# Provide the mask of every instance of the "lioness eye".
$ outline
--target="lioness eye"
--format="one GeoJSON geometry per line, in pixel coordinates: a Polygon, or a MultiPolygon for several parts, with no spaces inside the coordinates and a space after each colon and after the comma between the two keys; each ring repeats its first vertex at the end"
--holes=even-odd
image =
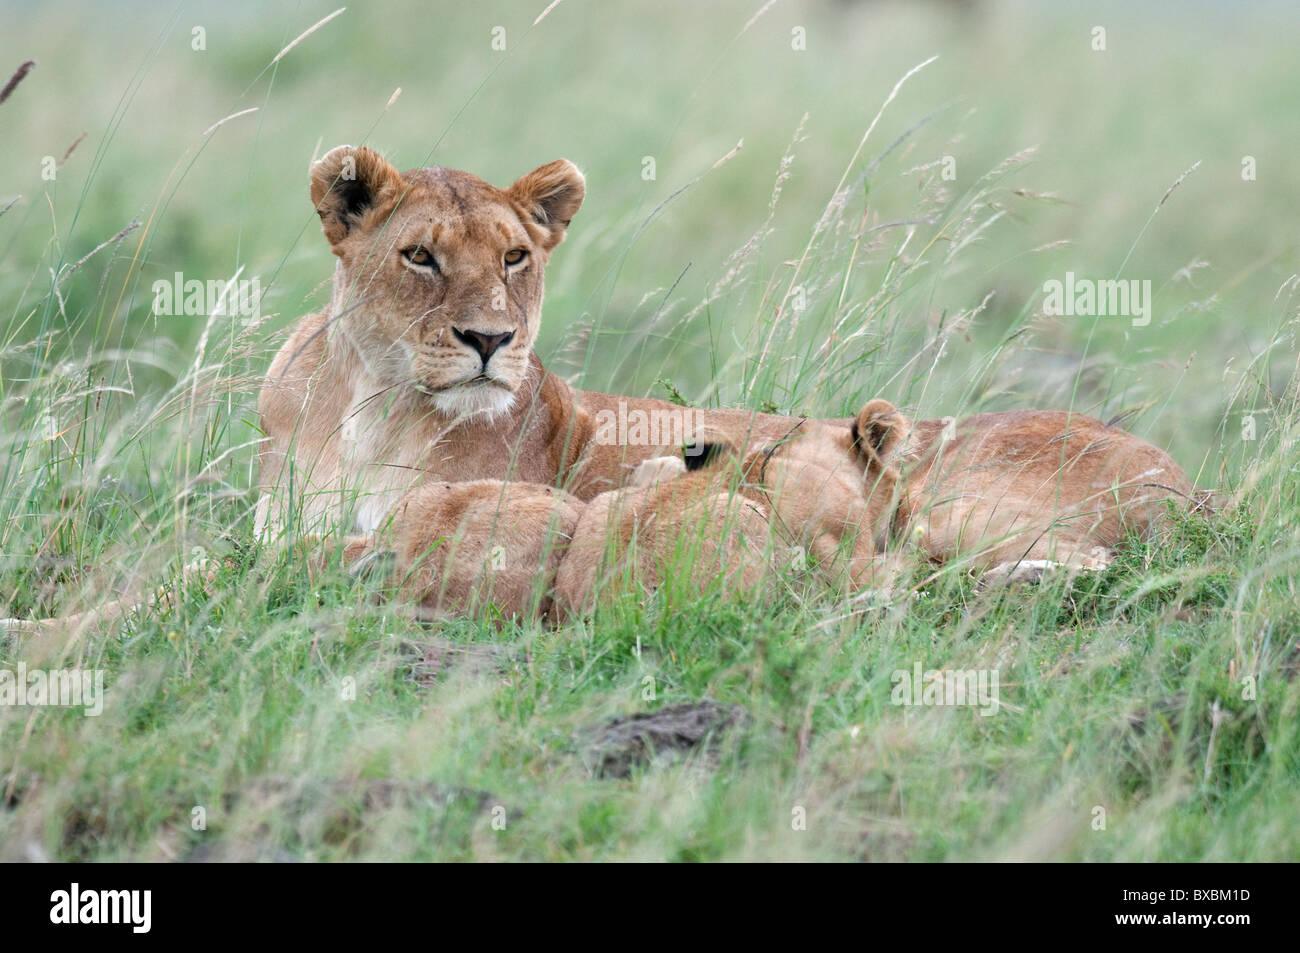
{"type": "Polygon", "coordinates": [[[402,252],[405,258],[412,264],[421,267],[429,267],[437,270],[437,264],[435,258],[428,250],[421,246],[413,247],[402,252]]]}
{"type": "Polygon", "coordinates": [[[523,262],[527,256],[527,251],[523,249],[515,249],[507,252],[504,256],[504,261],[507,266],[514,266],[523,262]]]}

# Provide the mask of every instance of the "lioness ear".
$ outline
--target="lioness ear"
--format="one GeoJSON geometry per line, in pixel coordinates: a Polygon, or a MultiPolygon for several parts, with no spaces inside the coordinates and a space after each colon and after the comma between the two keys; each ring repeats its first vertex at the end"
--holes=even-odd
{"type": "Polygon", "coordinates": [[[565,230],[580,207],[585,196],[585,179],[573,162],[559,158],[523,176],[510,187],[508,192],[521,208],[521,217],[536,241],[549,252],[563,239],[565,230]]]}
{"type": "Polygon", "coordinates": [[[853,447],[870,463],[891,472],[895,469],[887,462],[910,430],[910,421],[891,403],[882,399],[873,399],[863,406],[852,426],[853,447]]]}
{"type": "Polygon", "coordinates": [[[312,165],[310,172],[310,195],[321,219],[325,238],[336,247],[372,208],[401,196],[402,180],[399,172],[374,150],[364,146],[357,148],[345,145],[333,149],[312,165]]]}

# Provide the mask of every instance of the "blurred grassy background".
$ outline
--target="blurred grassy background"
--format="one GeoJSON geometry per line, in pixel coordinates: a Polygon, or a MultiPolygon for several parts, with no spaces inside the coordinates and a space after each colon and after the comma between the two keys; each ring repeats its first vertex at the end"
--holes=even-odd
{"type": "MultiPolygon", "coordinates": [[[[341,142],[374,144],[403,168],[432,163],[468,169],[499,185],[558,155],[574,159],[588,175],[589,199],[551,267],[540,353],[556,370],[591,388],[659,394],[666,376],[690,399],[743,403],[736,360],[771,321],[790,273],[866,128],[896,81],[911,67],[938,53],[887,109],[848,181],[908,129],[941,110],[882,161],[848,201],[850,218],[869,227],[922,216],[924,190],[969,196],[1009,156],[1037,147],[1001,177],[981,212],[995,219],[951,261],[927,224],[905,254],[929,247],[931,261],[888,306],[891,347],[873,353],[869,334],[848,358],[865,369],[846,392],[764,394],[781,408],[839,414],[872,385],[916,413],[940,415],[977,407],[1067,406],[1088,337],[1093,336],[1077,405],[1100,414],[1151,403],[1162,410],[1130,425],[1171,448],[1187,468],[1219,464],[1215,430],[1226,418],[1248,362],[1267,348],[1283,316],[1277,290],[1295,270],[1296,232],[1286,212],[1300,206],[1295,103],[1300,84],[1286,36],[1300,21],[1287,5],[1108,4],[1077,12],[1062,5],[1006,3],[749,2],[636,4],[565,0],[534,28],[540,2],[363,5],[348,9],[267,69],[281,47],[337,7],[315,1],[268,10],[254,4],[4,4],[3,71],[30,57],[39,64],[0,110],[0,159],[9,173],[0,200],[19,199],[0,221],[0,301],[6,377],[21,375],[12,351],[47,326],[62,332],[53,352],[127,348],[138,356],[131,387],[161,386],[189,365],[203,318],[153,318],[149,285],[157,277],[261,276],[271,332],[324,303],[331,262],[307,199],[306,168],[312,157],[341,142]],[[1199,160],[1134,249],[1122,276],[1152,279],[1156,294],[1152,326],[1038,315],[1046,278],[1114,276],[1167,187],[1199,160]],[[749,260],[753,281],[731,283],[704,312],[690,313],[729,270],[728,257],[764,225],[774,181],[788,148],[793,156],[768,236],[749,260]],[[976,306],[992,291],[987,308],[946,346],[926,388],[897,371],[948,317],[976,306]],[[82,268],[62,288],[68,318],[45,313],[50,268],[77,260],[135,218],[147,225],[82,268]],[[979,373],[992,348],[1022,322],[1031,328],[996,379],[979,373]],[[41,180],[41,157],[60,157],[81,133],[88,134],[50,182],[41,180]],[[955,181],[939,182],[935,162],[955,159],[955,181]],[[220,118],[254,106],[257,110],[203,135],[220,118]],[[1257,180],[1242,181],[1244,155],[1256,157],[1257,180]],[[1092,28],[1106,28],[1106,51],[1093,51],[1092,28]],[[709,168],[743,139],[744,149],[718,169],[709,168]],[[643,156],[655,157],[656,179],[643,180],[643,156]],[[496,26],[505,27],[505,52],[492,49],[496,26]],[[805,30],[806,50],[791,49],[794,29],[805,30]],[[594,358],[585,346],[590,326],[599,328],[594,358]],[[193,50],[195,27],[203,28],[206,50],[193,50]],[[112,251],[107,295],[97,294],[112,251]]],[[[898,252],[897,229],[883,228],[855,260],[847,295],[870,298],[898,252]]],[[[1286,358],[1251,384],[1279,392],[1293,366],[1286,358]]],[[[124,383],[120,361],[100,372],[124,383]]],[[[832,274],[812,299],[838,289],[832,274]]]]}
{"type": "Polygon", "coordinates": [[[0,708],[0,859],[463,859],[467,858],[1293,860],[1300,855],[1300,647],[1300,483],[1295,465],[1297,123],[1296,10],[1280,4],[1097,4],[796,2],[632,3],[565,0],[532,27],[546,0],[354,5],[267,66],[296,37],[336,9],[334,5],[0,3],[0,75],[36,60],[0,114],[0,524],[0,616],[48,615],[155,588],[201,546],[222,557],[218,580],[79,639],[0,641],[0,669],[23,659],[109,671],[103,720],[71,710],[0,708]],[[1124,548],[1111,570],[1008,595],[978,591],[961,566],[916,565],[892,607],[865,610],[803,580],[757,600],[632,598],[558,631],[479,618],[423,627],[374,597],[374,584],[338,574],[308,579],[293,551],[255,543],[249,519],[257,381],[291,321],[325,304],[332,262],[307,196],[307,163],[339,142],[371,143],[403,167],[440,162],[502,184],[560,155],[588,174],[588,200],[550,266],[541,355],[582,387],[664,395],[664,379],[689,399],[840,415],[877,393],[920,415],[1068,404],[1103,416],[1138,407],[1125,425],[1167,447],[1203,485],[1241,490],[1236,510],[1124,548]],[[704,699],[741,707],[750,719],[715,771],[649,767],[626,782],[593,777],[575,738],[615,716],[704,699]],[[917,664],[1001,669],[1011,714],[986,719],[958,709],[916,711],[889,704],[890,672],[917,664]],[[154,279],[226,280],[241,268],[266,288],[264,325],[152,314],[154,279]],[[1153,322],[1043,316],[1043,284],[1066,275],[1152,281],[1153,322]],[[864,134],[904,73],[937,54],[900,89],[855,159],[864,134]],[[486,805],[508,808],[509,833],[489,826],[486,805]],[[209,833],[190,826],[195,805],[212,809],[209,833]],[[1243,414],[1254,409],[1259,439],[1242,440],[1243,414]],[[809,830],[792,830],[791,809],[807,807],[809,830]],[[79,263],[134,220],[141,226],[79,263]]]}

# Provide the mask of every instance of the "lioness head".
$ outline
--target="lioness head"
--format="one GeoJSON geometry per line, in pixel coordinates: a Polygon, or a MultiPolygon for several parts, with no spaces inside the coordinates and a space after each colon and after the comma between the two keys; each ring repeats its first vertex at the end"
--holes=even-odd
{"type": "Polygon", "coordinates": [[[333,314],[340,315],[337,330],[350,338],[367,370],[382,385],[412,388],[446,416],[494,415],[509,409],[525,377],[540,323],[544,265],[585,198],[585,180],[569,160],[556,160],[529,173],[504,190],[463,172],[435,167],[401,173],[369,147],[338,146],[311,166],[311,197],[337,261],[333,314]]]}

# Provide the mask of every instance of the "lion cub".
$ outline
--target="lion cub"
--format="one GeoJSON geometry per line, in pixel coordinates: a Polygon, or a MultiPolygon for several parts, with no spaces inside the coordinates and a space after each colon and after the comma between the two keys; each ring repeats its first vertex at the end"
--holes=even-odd
{"type": "Polygon", "coordinates": [[[599,599],[631,586],[650,591],[660,588],[670,572],[700,590],[717,583],[728,589],[750,590],[763,582],[775,564],[808,554],[824,577],[834,584],[860,586],[869,583],[890,529],[899,474],[887,461],[908,430],[908,421],[888,402],[874,399],[861,410],[851,431],[805,420],[777,445],[742,453],[729,444],[709,442],[707,434],[695,434],[695,454],[651,459],[636,467],[626,487],[600,494],[587,503],[565,492],[533,484],[485,480],[425,485],[409,492],[398,505],[386,540],[374,539],[348,551],[353,560],[368,549],[367,562],[389,555],[400,586],[425,618],[471,613],[491,605],[504,617],[562,620],[590,611],[599,599]]]}

